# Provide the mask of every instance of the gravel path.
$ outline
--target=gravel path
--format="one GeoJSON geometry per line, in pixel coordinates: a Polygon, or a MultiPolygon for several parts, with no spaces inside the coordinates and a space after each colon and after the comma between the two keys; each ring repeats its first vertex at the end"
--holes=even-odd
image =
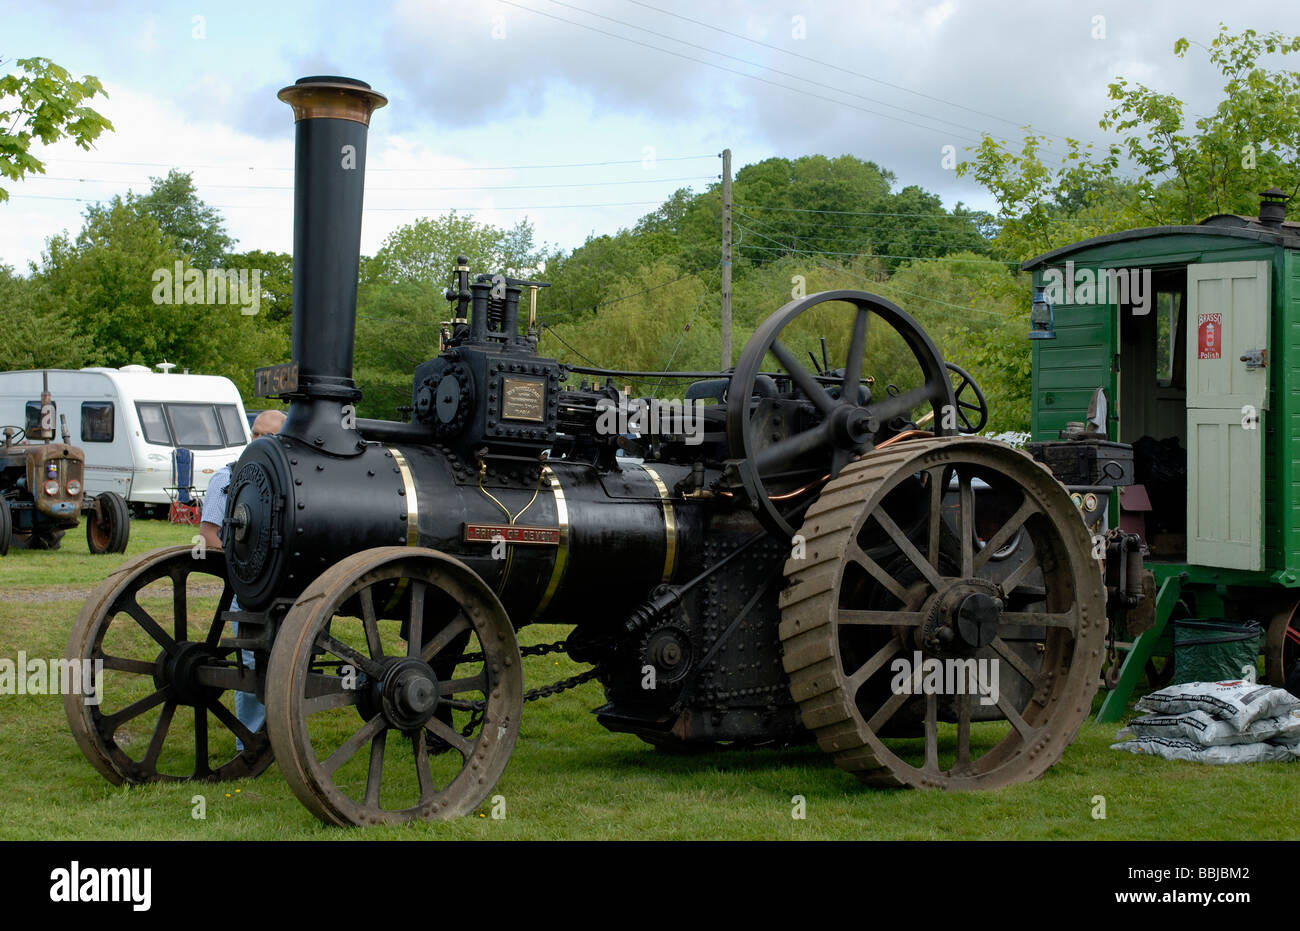
{"type": "MultiPolygon", "coordinates": [[[[5,591],[1,597],[5,602],[23,603],[43,603],[73,601],[84,601],[93,591],[96,586],[83,586],[78,587],[51,589],[44,588],[36,589],[21,589],[5,591]]],[[[192,596],[200,596],[219,595],[222,590],[222,583],[214,582],[192,583],[186,590],[192,596]]],[[[143,597],[148,598],[150,594],[147,590],[143,597]]]]}

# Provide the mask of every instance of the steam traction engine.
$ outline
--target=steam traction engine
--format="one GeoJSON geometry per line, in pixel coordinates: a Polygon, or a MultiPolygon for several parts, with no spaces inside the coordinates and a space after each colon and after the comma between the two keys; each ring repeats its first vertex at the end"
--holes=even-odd
{"type": "Polygon", "coordinates": [[[596,677],[607,693],[598,721],[664,748],[786,744],[813,739],[842,767],[870,784],[976,789],[1035,778],[1058,759],[1090,708],[1103,655],[1105,593],[1086,529],[1061,484],[1022,452],[954,430],[979,426],[986,404],[968,375],[955,379],[926,333],[896,305],[862,291],[829,291],[786,304],[757,329],[732,372],[667,374],[693,380],[686,399],[705,400],[703,429],[631,438],[598,428],[605,407],[626,403],[612,379],[642,375],[563,365],[539,354],[532,310],[521,329],[520,300],[537,285],[457,268],[441,353],[414,372],[411,423],[353,419],[350,406],[361,396],[351,377],[366,131],[371,113],[387,101],[360,81],[317,76],[280,91],[297,116],[292,406],[282,433],[251,442],[233,470],[220,551],[159,550],[121,566],[85,604],[70,640],[69,657],[104,660],[101,704],[67,703],[72,730],[90,761],[113,783],[250,777],[276,759],[295,793],[320,819],[346,825],[465,815],[490,794],[515,744],[525,700],[596,677]],[[566,642],[524,651],[565,650],[592,671],[525,695],[516,629],[533,621],[573,625],[566,642]],[[868,375],[868,330],[902,346],[914,385],[880,387],[868,375]],[[805,364],[788,345],[811,319],[845,362],[805,364]],[[251,733],[230,710],[234,691],[257,692],[266,702],[266,728],[251,733]],[[966,689],[923,688],[923,669],[941,665],[967,672],[966,689]],[[194,607],[204,576],[223,582],[215,612],[194,607]]]}

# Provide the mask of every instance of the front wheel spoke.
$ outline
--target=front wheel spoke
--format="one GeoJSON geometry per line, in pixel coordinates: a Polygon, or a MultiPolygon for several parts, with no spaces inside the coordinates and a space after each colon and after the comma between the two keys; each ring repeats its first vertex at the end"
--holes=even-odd
{"type": "Polygon", "coordinates": [[[379,809],[380,805],[380,791],[387,730],[381,730],[372,738],[370,755],[364,799],[364,804],[368,807],[379,809]]]}
{"type": "Polygon", "coordinates": [[[232,587],[227,583],[224,587],[216,610],[211,621],[205,641],[209,647],[216,647],[224,630],[224,614],[229,611],[233,601],[234,595],[232,587]]]}
{"type": "Polygon", "coordinates": [[[376,678],[382,677],[382,666],[351,647],[339,641],[331,635],[322,633],[316,637],[315,644],[320,651],[327,652],[343,660],[352,664],[357,668],[376,678]]]}
{"type": "Polygon", "coordinates": [[[172,687],[168,685],[104,718],[103,723],[107,726],[109,735],[114,733],[118,727],[163,702],[172,698],[172,687]]]}
{"type": "Polygon", "coordinates": [[[383,714],[376,714],[371,720],[366,723],[333,752],[329,757],[320,763],[322,769],[326,775],[330,777],[344,764],[353,757],[360,748],[377,734],[387,727],[383,714]]]}
{"type": "Polygon", "coordinates": [[[124,610],[160,645],[169,650],[175,648],[176,642],[162,628],[152,616],[139,604],[133,594],[123,605],[124,610]]]}
{"type": "Polygon", "coordinates": [[[438,685],[438,696],[449,696],[466,692],[480,692],[486,694],[487,682],[487,673],[485,669],[474,676],[440,681],[438,685]]]}
{"type": "Polygon", "coordinates": [[[432,779],[429,760],[427,731],[422,729],[412,736],[417,776],[420,792],[419,803],[425,803],[434,797],[437,791],[432,779]]]}
{"type": "Polygon", "coordinates": [[[157,668],[155,662],[133,659],[106,654],[95,659],[102,661],[103,668],[145,675],[153,675],[157,668]]]}
{"type": "Polygon", "coordinates": [[[195,764],[194,774],[197,779],[211,774],[209,753],[207,707],[202,705],[195,705],[194,710],[195,764]]]}
{"type": "Polygon", "coordinates": [[[344,687],[339,677],[314,674],[311,678],[317,681],[317,694],[303,700],[304,715],[309,716],[323,711],[358,705],[362,689],[344,687]]]}
{"type": "Polygon", "coordinates": [[[418,658],[422,651],[422,634],[425,599],[427,583],[417,580],[412,580],[410,587],[410,609],[408,629],[408,643],[407,656],[411,658],[418,658]]]}
{"type": "Polygon", "coordinates": [[[467,738],[438,718],[434,717],[428,720],[425,725],[425,730],[442,740],[457,750],[466,761],[472,751],[473,745],[467,738]]]}
{"type": "Polygon", "coordinates": [[[787,348],[779,342],[774,340],[769,349],[780,364],[789,374],[796,385],[822,414],[829,414],[836,405],[836,402],[787,348]]]}
{"type": "Polygon", "coordinates": [[[1038,511],[1036,505],[1027,495],[1017,510],[1008,521],[994,533],[974,559],[973,569],[977,570],[983,567],[992,557],[995,553],[1004,547],[1023,526],[1029,517],[1038,511]]]}
{"type": "Polygon", "coordinates": [[[900,550],[922,574],[930,585],[936,590],[942,586],[942,580],[934,566],[924,557],[892,518],[883,508],[879,508],[871,515],[900,550]]]}
{"type": "Polygon", "coordinates": [[[441,707],[445,706],[457,710],[475,712],[481,710],[482,702],[470,699],[440,698],[438,705],[441,707]]]}
{"type": "Polygon", "coordinates": [[[229,730],[236,735],[246,748],[255,740],[255,736],[242,721],[216,699],[212,699],[207,705],[208,710],[229,730]]]}
{"type": "Polygon", "coordinates": [[[173,620],[174,634],[176,641],[181,642],[188,640],[188,613],[186,583],[187,575],[175,571],[170,575],[173,585],[173,620]]]}
{"type": "Polygon", "coordinates": [[[450,621],[427,643],[421,647],[420,658],[427,663],[431,663],[435,656],[458,636],[472,627],[470,621],[464,613],[460,613],[450,621]]]}
{"type": "Polygon", "coordinates": [[[363,625],[368,649],[372,659],[377,660],[384,658],[383,648],[378,629],[372,590],[369,586],[360,590],[359,599],[361,604],[363,625]]]}
{"type": "Polygon", "coordinates": [[[156,771],[156,765],[177,707],[177,702],[172,700],[165,703],[157,723],[145,756],[141,762],[144,767],[156,771]]]}
{"type": "Polygon", "coordinates": [[[857,692],[867,680],[877,672],[895,655],[901,650],[903,645],[901,640],[895,636],[890,640],[848,677],[845,688],[851,700],[856,698],[857,692]]]}

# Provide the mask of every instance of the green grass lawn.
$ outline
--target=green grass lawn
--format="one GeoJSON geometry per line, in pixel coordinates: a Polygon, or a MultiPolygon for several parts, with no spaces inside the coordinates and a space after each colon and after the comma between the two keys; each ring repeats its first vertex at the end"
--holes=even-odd
{"type": "MultiPolygon", "coordinates": [[[[1117,725],[1084,724],[1077,740],[1046,776],[1030,784],[975,795],[866,788],[838,769],[816,747],[681,756],[661,754],[632,736],[607,733],[588,711],[604,701],[595,682],[527,707],[513,757],[494,793],[505,798],[505,819],[493,820],[489,801],[475,815],[453,822],[354,830],[323,827],[293,796],[274,765],[258,779],[217,784],[177,783],[132,788],[111,786],[86,761],[70,735],[60,696],[0,695],[0,839],[379,839],[384,838],[573,839],[1293,839],[1300,835],[1300,816],[1292,808],[1300,767],[1282,763],[1219,767],[1171,762],[1111,751],[1117,725]],[[806,818],[791,818],[793,795],[806,799],[806,818]],[[1094,796],[1105,796],[1106,819],[1093,819],[1094,796]],[[205,797],[206,819],[192,818],[198,795],[205,797]]],[[[81,536],[71,533],[59,552],[14,552],[0,560],[0,657],[60,657],[84,595],[68,600],[18,600],[92,586],[123,558],[88,555],[81,536]]],[[[194,529],[136,520],[127,558],[161,546],[188,542],[194,529]]],[[[564,656],[525,659],[525,686],[530,687],[581,671],[564,656]]],[[[562,638],[562,627],[532,627],[522,631],[521,642],[534,643],[562,638]]]]}

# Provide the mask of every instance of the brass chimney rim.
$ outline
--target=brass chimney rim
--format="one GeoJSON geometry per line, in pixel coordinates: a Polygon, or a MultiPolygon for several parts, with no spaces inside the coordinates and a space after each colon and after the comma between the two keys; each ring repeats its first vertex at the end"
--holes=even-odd
{"type": "Polygon", "coordinates": [[[352,79],[330,76],[303,78],[279,91],[276,97],[293,107],[295,122],[307,119],[329,118],[352,120],[368,127],[372,112],[388,104],[387,97],[373,90],[367,83],[352,79]]]}

